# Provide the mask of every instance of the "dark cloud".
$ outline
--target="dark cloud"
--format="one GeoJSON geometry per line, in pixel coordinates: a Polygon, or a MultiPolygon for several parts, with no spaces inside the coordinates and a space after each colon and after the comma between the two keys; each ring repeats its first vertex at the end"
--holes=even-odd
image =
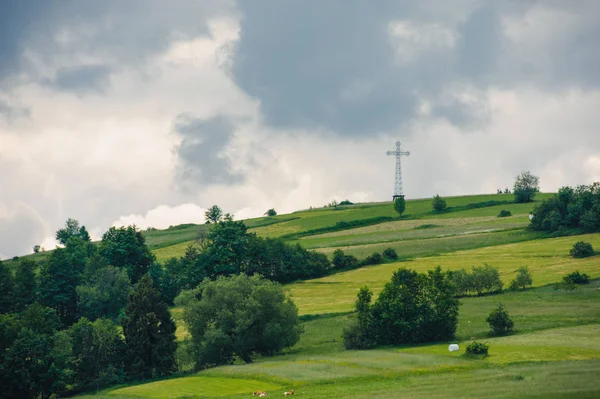
{"type": "MultiPolygon", "coordinates": [[[[75,53],[79,58],[88,57],[123,66],[139,67],[145,58],[165,50],[174,40],[187,39],[209,34],[207,23],[209,18],[230,9],[229,1],[210,1],[178,0],[166,2],[161,0],[106,0],[102,1],[88,0],[2,0],[0,7],[0,80],[9,78],[17,72],[29,71],[32,80],[42,79],[22,57],[26,49],[40,57],[41,61],[51,66],[54,60],[64,66],[63,58],[75,63],[66,67],[82,67],[71,58],[75,53]]],[[[94,89],[98,82],[94,79],[80,79],[82,75],[67,78],[68,83],[65,87],[82,90],[86,82],[94,89]]]]}
{"type": "Polygon", "coordinates": [[[62,91],[70,91],[81,95],[91,92],[103,92],[109,86],[111,69],[105,65],[91,65],[71,68],[62,68],[57,71],[54,80],[47,82],[50,86],[54,87],[62,91]]]}
{"type": "MultiPolygon", "coordinates": [[[[554,12],[553,7],[564,7],[559,3],[529,1],[511,2],[454,2],[450,10],[441,2],[377,2],[337,0],[318,2],[268,0],[259,2],[238,2],[243,16],[239,41],[233,61],[233,76],[238,85],[249,94],[259,99],[266,122],[275,127],[289,128],[328,129],[345,135],[364,136],[395,129],[419,116],[419,105],[423,100],[430,104],[433,117],[443,118],[461,128],[480,126],[489,121],[485,90],[490,87],[512,88],[525,84],[538,85],[550,90],[567,86],[588,84],[597,87],[600,76],[600,23],[577,23],[579,19],[586,20],[586,13],[600,15],[600,2],[582,2],[580,6],[560,8],[566,20],[575,19],[573,28],[560,33],[557,43],[530,43],[528,37],[511,40],[505,36],[505,21],[510,18],[528,29],[531,22],[528,13],[539,10],[554,12]],[[447,101],[448,93],[459,94],[461,90],[471,90],[474,101],[447,101]],[[390,27],[397,21],[409,24],[404,36],[392,37],[390,27]],[[412,53],[415,58],[398,62],[397,53],[412,53]],[[449,37],[445,44],[444,33],[449,37]]],[[[533,36],[549,37],[554,27],[541,23],[533,36]]]]}
{"type": "Polygon", "coordinates": [[[191,187],[204,184],[230,184],[237,183],[242,180],[242,176],[232,172],[229,163],[224,156],[224,152],[233,135],[234,127],[229,119],[221,116],[208,119],[198,119],[186,113],[178,116],[175,122],[175,131],[181,137],[181,141],[176,150],[178,166],[177,173],[177,183],[185,190],[191,187]]]}

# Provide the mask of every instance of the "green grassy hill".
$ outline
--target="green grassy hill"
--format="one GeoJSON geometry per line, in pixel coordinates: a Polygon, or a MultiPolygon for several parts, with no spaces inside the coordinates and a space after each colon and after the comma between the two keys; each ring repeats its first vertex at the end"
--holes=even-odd
{"type": "MultiPolygon", "coordinates": [[[[110,389],[85,398],[151,398],[250,397],[253,390],[266,390],[270,396],[281,396],[284,390],[295,389],[295,395],[313,398],[514,398],[600,398],[600,387],[596,382],[600,369],[600,256],[574,260],[567,253],[575,241],[585,240],[600,249],[600,234],[552,238],[526,230],[528,215],[535,204],[512,204],[510,195],[483,195],[447,198],[450,209],[442,214],[431,213],[431,199],[408,201],[406,215],[399,220],[394,214],[391,203],[368,204],[302,211],[291,214],[247,221],[252,230],[262,236],[279,237],[328,254],[338,248],[360,257],[393,246],[401,257],[399,262],[367,267],[288,285],[288,290],[303,316],[305,332],[298,344],[280,356],[258,359],[252,364],[234,364],[167,380],[110,389]],[[503,281],[508,284],[520,266],[529,266],[535,286],[529,290],[461,299],[458,328],[455,341],[461,346],[460,352],[448,352],[448,342],[362,351],[345,351],[341,341],[342,330],[353,320],[352,310],[358,288],[366,284],[377,293],[400,266],[425,271],[439,265],[444,269],[468,268],[486,263],[498,267],[503,281]],[[507,337],[488,338],[485,318],[498,302],[503,302],[515,322],[516,334],[507,337]],[[574,270],[585,272],[596,280],[572,292],[552,289],[552,284],[574,270]],[[490,356],[481,360],[466,359],[461,355],[470,339],[482,339],[490,343],[490,356]],[[511,210],[513,217],[496,218],[501,209],[511,210]],[[363,225],[352,228],[337,223],[355,221],[363,225]]],[[[146,235],[158,259],[182,255],[198,234],[198,226],[186,226],[146,235]]],[[[182,325],[178,325],[178,338],[183,339],[187,334],[182,325]]],[[[173,309],[177,320],[181,309],[173,309]]],[[[542,194],[537,199],[547,198],[550,194],[542,194]]]]}

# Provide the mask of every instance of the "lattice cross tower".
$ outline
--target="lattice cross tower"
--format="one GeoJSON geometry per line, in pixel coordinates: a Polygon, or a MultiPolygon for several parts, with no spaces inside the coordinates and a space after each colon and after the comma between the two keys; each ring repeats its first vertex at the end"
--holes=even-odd
{"type": "Polygon", "coordinates": [[[386,154],[389,155],[394,155],[396,158],[396,165],[395,178],[394,193],[393,198],[394,200],[399,197],[404,197],[403,188],[402,177],[401,160],[401,156],[410,156],[410,151],[401,151],[401,142],[397,140],[396,145],[396,151],[387,151],[386,154]]]}

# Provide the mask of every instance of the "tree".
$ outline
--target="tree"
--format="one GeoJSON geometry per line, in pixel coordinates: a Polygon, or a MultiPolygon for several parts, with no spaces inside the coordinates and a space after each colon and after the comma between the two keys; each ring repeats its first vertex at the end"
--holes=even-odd
{"type": "Polygon", "coordinates": [[[30,260],[22,260],[17,269],[15,275],[15,285],[14,298],[16,305],[16,309],[20,311],[37,300],[37,280],[34,269],[35,269],[35,262],[30,260]]]}
{"type": "Polygon", "coordinates": [[[447,340],[453,337],[457,327],[459,302],[454,297],[455,291],[447,273],[442,272],[439,267],[426,274],[403,268],[397,270],[393,275],[391,281],[387,283],[371,309],[372,333],[378,345],[413,343],[447,340]]]}
{"type": "Polygon", "coordinates": [[[1,328],[9,340],[2,343],[7,348],[0,356],[4,358],[0,370],[0,384],[3,390],[0,394],[4,398],[49,398],[51,394],[59,394],[64,390],[68,382],[71,348],[69,338],[66,333],[58,330],[60,322],[54,310],[47,308],[35,303],[30,306],[15,319],[0,321],[1,328]]]}
{"type": "Polygon", "coordinates": [[[159,291],[161,295],[162,300],[170,306],[174,304],[174,298],[178,295],[179,291],[177,288],[176,282],[168,268],[163,268],[159,263],[155,262],[150,266],[149,275],[152,279],[155,286],[159,291]]]}
{"type": "Polygon", "coordinates": [[[215,205],[211,206],[213,207],[208,208],[205,212],[205,217],[206,223],[217,223],[223,220],[223,212],[222,210],[219,206],[215,205]]]}
{"type": "Polygon", "coordinates": [[[511,333],[514,327],[514,323],[503,305],[500,302],[497,307],[492,311],[486,319],[486,321],[490,326],[491,332],[490,330],[491,335],[498,336],[506,335],[511,333]]]}
{"type": "Polygon", "coordinates": [[[78,237],[86,241],[90,241],[90,237],[85,227],[86,226],[81,226],[77,220],[72,218],[68,218],[65,224],[65,228],[59,229],[56,233],[56,240],[65,246],[70,237],[78,237]]]}
{"type": "Polygon", "coordinates": [[[14,292],[15,286],[12,274],[8,268],[0,261],[0,314],[7,313],[11,312],[15,304],[14,301],[14,292]]]}
{"type": "Polygon", "coordinates": [[[437,212],[441,212],[445,210],[447,208],[447,204],[445,199],[436,194],[433,198],[432,205],[433,209],[437,212]]]}
{"type": "Polygon", "coordinates": [[[510,286],[511,290],[521,289],[525,289],[527,286],[531,286],[533,281],[530,273],[527,266],[523,266],[518,269],[517,275],[514,280],[511,281],[510,286]]]}
{"type": "Polygon", "coordinates": [[[184,308],[184,320],[192,337],[192,347],[197,369],[231,363],[236,355],[247,363],[252,362],[252,355],[257,354],[270,356],[292,346],[298,342],[302,329],[295,304],[286,295],[282,288],[276,283],[266,280],[259,276],[248,276],[241,274],[236,276],[218,278],[214,281],[204,281],[196,291],[183,292],[176,302],[184,308]]]}
{"type": "Polygon", "coordinates": [[[101,255],[107,260],[110,265],[126,269],[132,283],[136,283],[143,275],[147,273],[150,266],[155,259],[153,255],[145,244],[145,239],[141,232],[134,226],[116,228],[112,227],[103,235],[99,250],[101,255]]]}
{"type": "Polygon", "coordinates": [[[77,304],[78,300],[76,291],[76,287],[79,283],[80,274],[74,268],[68,256],[67,250],[62,248],[57,248],[50,256],[47,262],[42,268],[40,274],[40,297],[41,303],[55,310],[64,325],[68,326],[75,322],[77,315],[77,304]]]}
{"type": "Polygon", "coordinates": [[[72,343],[72,349],[74,368],[74,377],[77,390],[91,389],[118,383],[123,380],[123,342],[117,325],[107,319],[99,319],[92,323],[84,317],[73,325],[69,331],[72,343]]]}
{"type": "Polygon", "coordinates": [[[206,254],[209,262],[207,273],[210,277],[215,277],[221,275],[227,275],[240,273],[245,271],[248,264],[247,250],[248,246],[249,238],[245,224],[241,221],[226,220],[216,224],[208,233],[209,246],[206,250],[206,254]]]}
{"type": "Polygon", "coordinates": [[[522,171],[516,178],[513,188],[515,198],[515,202],[519,203],[532,202],[537,192],[539,192],[539,178],[528,171],[522,171]]]}
{"type": "Polygon", "coordinates": [[[357,319],[356,323],[351,325],[343,330],[343,341],[346,349],[369,349],[375,346],[376,342],[373,335],[370,331],[372,327],[371,310],[371,305],[372,293],[366,286],[362,287],[357,295],[357,299],[355,303],[355,307],[357,314],[357,319]]]}
{"type": "Polygon", "coordinates": [[[406,207],[406,203],[404,198],[403,197],[399,197],[395,199],[394,204],[394,209],[398,214],[400,217],[404,212],[406,207]]]}
{"type": "Polygon", "coordinates": [[[76,289],[79,299],[79,315],[87,318],[92,321],[101,318],[108,318],[116,320],[126,303],[131,288],[127,272],[123,269],[119,269],[113,266],[109,266],[98,270],[87,284],[77,286],[76,289]]]}
{"type": "Polygon", "coordinates": [[[41,246],[39,245],[35,245],[33,248],[33,252],[35,253],[39,253],[41,248],[41,246]]]}
{"type": "Polygon", "coordinates": [[[270,209],[265,212],[265,216],[269,216],[270,217],[275,216],[277,215],[277,211],[276,213],[275,209],[272,208],[270,209]]]}
{"type": "Polygon", "coordinates": [[[134,287],[133,291],[129,296],[122,324],[126,347],[126,372],[130,379],[147,379],[170,374],[176,370],[175,353],[177,346],[175,334],[176,326],[166,305],[161,299],[159,291],[155,288],[151,279],[148,275],[144,275],[134,287]]]}

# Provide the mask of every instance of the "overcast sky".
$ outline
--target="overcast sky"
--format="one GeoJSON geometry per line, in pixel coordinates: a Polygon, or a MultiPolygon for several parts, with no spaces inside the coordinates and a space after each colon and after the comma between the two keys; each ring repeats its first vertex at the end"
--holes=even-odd
{"type": "Polygon", "coordinates": [[[239,218],[258,216],[273,206],[280,213],[326,204],[332,200],[390,201],[394,182],[394,159],[385,155],[398,139],[412,154],[403,161],[404,189],[408,198],[486,193],[511,185],[519,171],[528,170],[539,176],[543,192],[600,180],[600,1],[374,0],[259,0],[253,1],[209,0],[1,0],[0,5],[0,258],[29,253],[36,243],[52,249],[54,232],[71,216],[87,226],[96,240],[111,225],[132,224],[162,228],[185,222],[203,223],[203,209],[216,203],[239,218]]]}

